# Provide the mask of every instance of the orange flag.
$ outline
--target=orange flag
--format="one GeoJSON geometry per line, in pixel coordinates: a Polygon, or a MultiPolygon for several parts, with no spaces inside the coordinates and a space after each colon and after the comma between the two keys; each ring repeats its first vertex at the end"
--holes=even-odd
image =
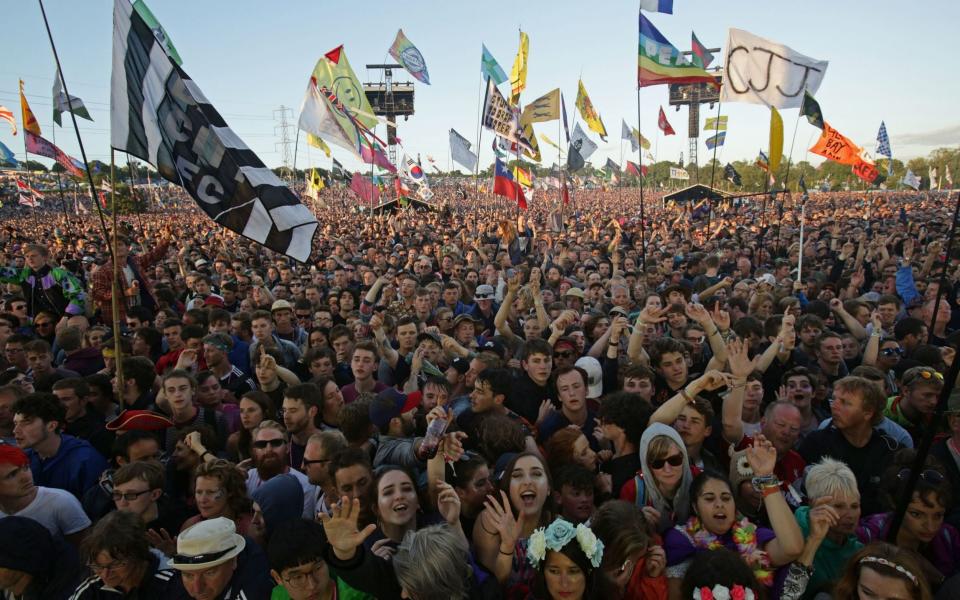
{"type": "Polygon", "coordinates": [[[824,122],[823,132],[814,147],[810,148],[810,151],[840,164],[855,165],[859,163],[861,159],[862,149],[856,145],[828,124],[824,122]]]}
{"type": "Polygon", "coordinates": [[[21,79],[19,82],[20,88],[20,100],[21,104],[23,129],[32,133],[35,135],[40,136],[41,132],[38,122],[28,104],[24,94],[24,83],[21,79]]]}

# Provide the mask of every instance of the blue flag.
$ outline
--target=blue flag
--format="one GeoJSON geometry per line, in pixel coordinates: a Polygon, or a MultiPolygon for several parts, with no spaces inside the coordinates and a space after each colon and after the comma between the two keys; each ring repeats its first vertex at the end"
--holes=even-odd
{"type": "Polygon", "coordinates": [[[5,166],[16,168],[19,164],[11,150],[0,141],[0,165],[5,166]]]}
{"type": "Polygon", "coordinates": [[[714,149],[715,147],[724,145],[726,132],[722,131],[711,137],[706,139],[705,142],[707,149],[714,149]]]}
{"type": "Polygon", "coordinates": [[[501,84],[506,81],[508,77],[495,59],[485,46],[485,44],[482,44],[482,49],[481,72],[483,76],[492,79],[496,85],[501,84]]]}

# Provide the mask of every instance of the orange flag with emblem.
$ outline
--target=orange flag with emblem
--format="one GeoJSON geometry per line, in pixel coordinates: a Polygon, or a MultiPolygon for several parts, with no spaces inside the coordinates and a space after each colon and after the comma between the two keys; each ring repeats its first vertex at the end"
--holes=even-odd
{"type": "Polygon", "coordinates": [[[21,79],[19,82],[20,88],[20,100],[21,104],[23,129],[32,133],[35,135],[40,136],[41,132],[38,122],[28,104],[24,94],[24,83],[21,79]]]}
{"type": "Polygon", "coordinates": [[[861,160],[862,149],[825,122],[822,133],[816,144],[809,150],[812,152],[838,163],[852,166],[858,164],[861,160]]]}

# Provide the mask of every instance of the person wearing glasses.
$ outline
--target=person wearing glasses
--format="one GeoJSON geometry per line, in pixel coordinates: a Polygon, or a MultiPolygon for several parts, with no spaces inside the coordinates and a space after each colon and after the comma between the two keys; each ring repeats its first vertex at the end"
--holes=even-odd
{"type": "Polygon", "coordinates": [[[290,449],[287,431],[280,424],[272,420],[264,420],[252,433],[252,460],[253,468],[247,472],[246,483],[247,493],[251,495],[265,482],[280,474],[290,474],[297,479],[303,490],[302,511],[304,519],[315,516],[315,501],[317,493],[316,486],[311,483],[306,475],[290,466],[290,449]]]}
{"type": "Polygon", "coordinates": [[[360,600],[373,599],[370,595],[357,591],[332,572],[324,558],[329,548],[322,525],[316,522],[307,520],[293,520],[279,525],[270,541],[267,550],[271,576],[277,585],[273,590],[271,597],[275,600],[308,600],[334,598],[345,600],[360,600]]]}
{"type": "Polygon", "coordinates": [[[333,456],[347,447],[347,442],[342,433],[335,430],[328,430],[311,435],[307,442],[303,457],[301,470],[308,477],[309,481],[316,488],[316,493],[313,499],[314,503],[314,516],[322,512],[329,514],[331,505],[337,500],[336,483],[329,469],[333,456]]]}
{"type": "Polygon", "coordinates": [[[166,479],[163,466],[153,460],[133,462],[123,465],[112,474],[112,499],[117,511],[132,513],[138,517],[148,532],[154,533],[179,531],[186,520],[195,514],[182,500],[176,499],[164,493],[166,479]]]}
{"type": "Polygon", "coordinates": [[[923,435],[924,428],[928,426],[935,411],[940,394],[944,384],[943,375],[932,368],[919,366],[908,369],[904,374],[902,378],[901,394],[888,398],[884,412],[884,416],[905,428],[910,434],[915,445],[919,443],[923,435]]]}
{"type": "Polygon", "coordinates": [[[0,520],[10,517],[25,517],[38,522],[50,531],[51,535],[63,538],[75,545],[79,545],[91,524],[80,503],[73,495],[63,490],[35,485],[27,455],[18,447],[6,444],[0,444],[0,520]]]}
{"type": "MultiPolygon", "coordinates": [[[[921,569],[935,591],[944,580],[956,574],[960,568],[960,532],[953,526],[944,522],[945,515],[952,507],[953,502],[949,482],[936,458],[927,457],[913,492],[895,541],[897,547],[914,552],[921,564],[921,569]]],[[[887,540],[893,514],[907,487],[917,453],[911,449],[904,449],[897,453],[881,479],[881,497],[887,512],[870,515],[860,521],[856,536],[864,543],[887,540]]]]}
{"type": "Polygon", "coordinates": [[[20,269],[13,267],[0,267],[0,282],[18,284],[26,301],[26,312],[31,316],[36,316],[42,311],[49,311],[61,318],[66,315],[81,315],[85,313],[86,295],[83,286],[77,278],[64,268],[50,265],[50,253],[47,247],[39,244],[25,244],[24,249],[25,265],[20,269]]]}

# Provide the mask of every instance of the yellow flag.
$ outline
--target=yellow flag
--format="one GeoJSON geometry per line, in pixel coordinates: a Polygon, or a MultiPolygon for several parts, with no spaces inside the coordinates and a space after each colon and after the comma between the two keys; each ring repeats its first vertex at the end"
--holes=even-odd
{"type": "Polygon", "coordinates": [[[560,148],[558,144],[550,139],[547,135],[540,133],[542,134],[539,134],[540,139],[549,145],[559,150],[560,148]]]}
{"type": "Polygon", "coordinates": [[[636,128],[633,128],[633,132],[634,136],[638,139],[641,147],[646,150],[650,149],[651,145],[650,141],[643,136],[636,128]]]}
{"type": "Polygon", "coordinates": [[[560,118],[560,91],[558,87],[525,106],[521,118],[521,123],[532,123],[556,120],[560,118]]]}
{"type": "Polygon", "coordinates": [[[522,124],[523,130],[523,137],[528,140],[532,150],[523,149],[523,154],[535,162],[541,162],[541,153],[536,139],[536,135],[531,124],[529,123],[522,124]]]}
{"type": "Polygon", "coordinates": [[[24,83],[21,79],[19,82],[20,90],[20,100],[21,104],[23,129],[37,136],[41,136],[41,130],[39,124],[36,119],[26,100],[24,92],[24,83]]]}
{"type": "Polygon", "coordinates": [[[530,172],[517,166],[513,170],[514,180],[522,186],[529,188],[532,187],[532,180],[530,172]]]}
{"type": "Polygon", "coordinates": [[[335,94],[334,106],[343,110],[353,116],[367,128],[372,129],[378,124],[378,120],[366,97],[362,86],[350,65],[342,45],[327,53],[317,62],[313,74],[317,86],[322,92],[335,94]]]}
{"type": "Polygon", "coordinates": [[[520,94],[526,87],[529,45],[529,39],[527,34],[521,31],[518,52],[512,67],[510,76],[511,90],[511,104],[516,105],[519,99],[520,94]]]}
{"type": "Polygon", "coordinates": [[[317,191],[323,190],[325,186],[323,178],[320,175],[314,168],[312,171],[312,183],[314,187],[317,191]]]}
{"type": "Polygon", "coordinates": [[[576,100],[576,105],[582,117],[587,124],[589,129],[599,134],[602,141],[606,141],[607,132],[601,118],[593,106],[588,96],[581,79],[578,83],[578,92],[576,100]]]}
{"type": "Polygon", "coordinates": [[[771,106],[770,135],[770,144],[769,163],[770,173],[775,177],[780,163],[783,150],[783,143],[784,137],[782,117],[775,107],[771,106]]]}
{"type": "Polygon", "coordinates": [[[321,149],[325,154],[327,158],[331,157],[331,151],[328,145],[320,138],[310,133],[307,133],[307,143],[312,146],[321,149]]]}

